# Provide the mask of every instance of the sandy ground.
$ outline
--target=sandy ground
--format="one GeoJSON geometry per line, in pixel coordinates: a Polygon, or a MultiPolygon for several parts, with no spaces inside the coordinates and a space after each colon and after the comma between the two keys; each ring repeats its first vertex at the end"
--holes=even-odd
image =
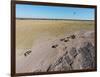
{"type": "MultiPolygon", "coordinates": [[[[31,50],[32,50],[32,53],[29,55],[25,57],[24,55],[19,57],[19,55],[16,60],[18,64],[16,64],[17,73],[18,72],[31,72],[36,70],[42,66],[42,67],[45,71],[46,66],[47,68],[49,64],[50,65],[57,57],[56,58],[57,54],[59,54],[56,49],[51,48],[53,44],[53,42],[56,40],[47,40],[47,38],[41,38],[37,40],[34,44],[34,45],[31,50]]],[[[54,39],[54,37],[51,38],[54,39]]]]}

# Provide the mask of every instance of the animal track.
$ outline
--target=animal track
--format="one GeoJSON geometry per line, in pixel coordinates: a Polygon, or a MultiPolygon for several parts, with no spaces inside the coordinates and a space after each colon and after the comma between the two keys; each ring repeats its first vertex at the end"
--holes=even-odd
{"type": "Polygon", "coordinates": [[[57,71],[55,70],[62,71],[70,70],[75,69],[73,68],[76,61],[75,62],[76,58],[78,58],[78,61],[82,69],[83,68],[84,69],[95,68],[94,58],[93,60],[92,57],[93,59],[92,55],[93,56],[91,53],[91,46],[93,50],[93,48],[94,48],[91,43],[87,42],[87,43],[83,45],[84,47],[77,49],[74,47],[73,47],[68,51],[67,52],[67,47],[65,47],[66,51],[65,52],[60,58],[55,61],[57,62],[55,62],[49,66],[47,70],[48,72],[51,71],[57,71]],[[77,57],[78,56],[79,56],[81,57],[77,57]],[[81,53],[81,56],[80,55],[81,53]],[[72,57],[74,58],[71,58],[72,57]]]}
{"type": "Polygon", "coordinates": [[[74,59],[78,54],[76,48],[72,47],[72,48],[69,53],[70,53],[70,54],[74,59]]]}

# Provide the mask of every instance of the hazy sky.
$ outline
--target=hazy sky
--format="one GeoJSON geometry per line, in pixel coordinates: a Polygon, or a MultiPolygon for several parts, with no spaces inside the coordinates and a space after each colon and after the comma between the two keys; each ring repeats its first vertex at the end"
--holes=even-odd
{"type": "Polygon", "coordinates": [[[16,4],[16,17],[19,18],[47,18],[62,19],[73,19],[88,20],[94,20],[94,9],[92,8],[81,8],[67,7],[63,7],[53,6],[49,6],[35,5],[30,5],[20,4],[16,4]]]}

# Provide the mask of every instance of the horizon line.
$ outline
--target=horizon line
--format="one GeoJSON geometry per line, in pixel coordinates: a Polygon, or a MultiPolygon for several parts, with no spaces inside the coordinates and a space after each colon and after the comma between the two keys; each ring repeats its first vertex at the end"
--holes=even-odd
{"type": "Polygon", "coordinates": [[[96,20],[91,20],[79,19],[60,19],[56,18],[58,19],[54,18],[22,18],[18,17],[15,19],[24,20],[28,20],[26,19],[31,20],[72,20],[76,21],[74,20],[79,21],[94,21],[96,20]]]}

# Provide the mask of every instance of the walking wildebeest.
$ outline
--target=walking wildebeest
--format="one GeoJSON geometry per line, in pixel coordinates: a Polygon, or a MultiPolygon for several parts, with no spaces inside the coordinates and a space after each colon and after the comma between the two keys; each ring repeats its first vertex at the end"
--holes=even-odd
{"type": "Polygon", "coordinates": [[[33,51],[29,50],[25,52],[24,55],[25,56],[29,55],[29,54],[33,51]]]}
{"type": "Polygon", "coordinates": [[[66,38],[62,38],[61,40],[60,38],[60,41],[64,41],[65,39],[66,38]]]}
{"type": "Polygon", "coordinates": [[[75,35],[73,35],[69,36],[73,39],[75,39],[75,35]]]}
{"type": "Polygon", "coordinates": [[[70,40],[64,40],[64,42],[68,42],[70,40]]]}
{"type": "Polygon", "coordinates": [[[59,45],[55,44],[57,45],[53,45],[52,48],[55,48],[59,45]]]}
{"type": "Polygon", "coordinates": [[[70,37],[67,37],[68,40],[70,37]]]}

